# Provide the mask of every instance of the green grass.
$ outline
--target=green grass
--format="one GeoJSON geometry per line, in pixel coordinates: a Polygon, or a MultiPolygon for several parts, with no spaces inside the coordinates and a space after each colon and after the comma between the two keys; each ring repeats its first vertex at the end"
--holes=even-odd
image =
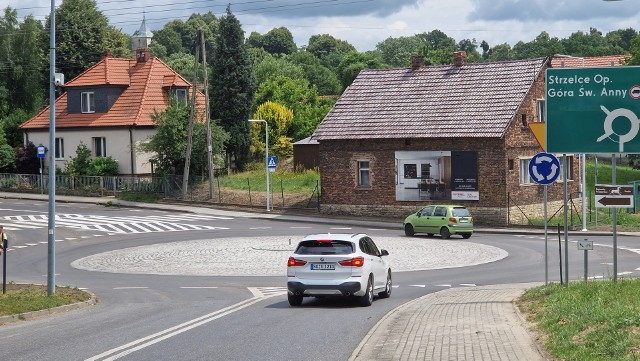
{"type": "MultiPolygon", "coordinates": [[[[300,192],[311,193],[319,183],[320,176],[318,171],[314,170],[306,170],[302,172],[278,171],[270,174],[270,188],[275,191],[294,192],[300,192]]],[[[218,181],[221,187],[225,187],[242,190],[254,190],[266,188],[266,173],[264,169],[262,170],[256,170],[219,177],[218,181]]]]}
{"type": "Polygon", "coordinates": [[[56,291],[53,296],[49,297],[47,291],[47,286],[37,285],[30,285],[8,284],[6,287],[6,294],[0,293],[0,316],[12,315],[52,308],[60,306],[89,300],[92,295],[76,288],[64,287],[56,287],[56,291]]]}
{"type": "Polygon", "coordinates": [[[606,281],[579,282],[571,283],[566,287],[559,284],[551,284],[528,290],[518,301],[518,305],[529,321],[534,323],[538,331],[545,335],[540,339],[545,340],[544,348],[556,359],[586,361],[591,360],[640,360],[640,287],[640,280],[619,280],[618,282],[606,281]]]}

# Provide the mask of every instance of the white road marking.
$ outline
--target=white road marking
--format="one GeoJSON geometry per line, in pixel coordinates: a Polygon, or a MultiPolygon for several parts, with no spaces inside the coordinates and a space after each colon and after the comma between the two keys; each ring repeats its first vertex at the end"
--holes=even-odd
{"type": "Polygon", "coordinates": [[[184,289],[215,289],[219,287],[211,286],[182,286],[179,288],[184,289]]]}
{"type": "Polygon", "coordinates": [[[411,287],[417,287],[424,288],[427,286],[425,285],[408,285],[411,287]]]}
{"type": "Polygon", "coordinates": [[[349,227],[332,227],[329,229],[340,230],[350,230],[354,228],[349,227]]]}
{"type": "Polygon", "coordinates": [[[252,297],[252,298],[242,301],[230,306],[202,316],[156,333],[136,340],[121,346],[117,347],[85,360],[86,361],[109,360],[115,360],[179,334],[210,322],[250,306],[268,297],[252,297]]]}
{"type": "Polygon", "coordinates": [[[460,286],[467,287],[475,287],[478,285],[474,284],[470,284],[465,283],[461,284],[460,285],[460,286]]]}
{"type": "Polygon", "coordinates": [[[303,227],[300,226],[296,227],[290,227],[290,229],[310,229],[313,227],[303,227]]]}
{"type": "Polygon", "coordinates": [[[450,284],[442,284],[438,285],[434,285],[437,287],[452,287],[452,285],[450,284]]]}
{"type": "Polygon", "coordinates": [[[131,287],[115,287],[112,289],[117,290],[135,289],[147,289],[150,287],[145,287],[143,286],[139,287],[133,286],[129,286],[131,287]]]}

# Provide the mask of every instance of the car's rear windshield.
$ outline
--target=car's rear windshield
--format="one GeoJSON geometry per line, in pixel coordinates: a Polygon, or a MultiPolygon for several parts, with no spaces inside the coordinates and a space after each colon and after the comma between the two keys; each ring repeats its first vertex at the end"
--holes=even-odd
{"type": "Polygon", "coordinates": [[[311,240],[300,242],[295,252],[296,254],[317,255],[342,254],[348,254],[353,253],[353,243],[347,241],[333,240],[311,240]]]}
{"type": "Polygon", "coordinates": [[[461,207],[457,207],[452,209],[452,215],[455,217],[470,217],[471,215],[469,211],[465,208],[461,207]]]}

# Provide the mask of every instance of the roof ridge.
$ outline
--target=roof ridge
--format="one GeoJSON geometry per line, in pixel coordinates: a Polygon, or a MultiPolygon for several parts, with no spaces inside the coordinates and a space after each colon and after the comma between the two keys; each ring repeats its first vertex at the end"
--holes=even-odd
{"type": "Polygon", "coordinates": [[[136,115],[133,121],[133,125],[136,126],[138,122],[141,117],[144,106],[146,99],[147,93],[149,89],[148,84],[150,81],[151,76],[154,67],[155,61],[158,57],[152,57],[150,61],[149,69],[145,77],[143,91],[141,95],[140,102],[136,115]]]}

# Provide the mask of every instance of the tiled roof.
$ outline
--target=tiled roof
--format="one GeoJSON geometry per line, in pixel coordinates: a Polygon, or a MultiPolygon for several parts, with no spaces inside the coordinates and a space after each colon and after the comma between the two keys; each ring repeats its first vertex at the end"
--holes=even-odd
{"type": "Polygon", "coordinates": [[[516,61],[466,64],[460,67],[452,65],[442,66],[424,66],[416,70],[408,68],[362,70],[315,131],[313,138],[319,140],[340,139],[425,138],[454,137],[501,137],[536,79],[545,68],[546,57],[516,61]]]}
{"type": "Polygon", "coordinates": [[[555,68],[568,67],[566,68],[587,67],[602,67],[617,66],[625,64],[630,57],[629,55],[613,55],[609,56],[587,57],[582,58],[578,57],[556,56],[552,58],[551,67],[555,68]]]}
{"type": "MultiPolygon", "coordinates": [[[[105,58],[66,84],[67,88],[104,85],[117,86],[122,86],[124,90],[107,113],[67,113],[67,92],[56,99],[56,128],[83,127],[128,126],[155,126],[151,116],[156,109],[159,113],[168,107],[169,99],[166,87],[172,86],[187,87],[191,86],[189,82],[170,68],[155,56],[146,62],[137,63],[135,59],[105,58]]],[[[49,127],[49,106],[21,125],[21,129],[37,129],[49,127]]],[[[198,107],[204,109],[204,96],[198,91],[198,107]]]]}

